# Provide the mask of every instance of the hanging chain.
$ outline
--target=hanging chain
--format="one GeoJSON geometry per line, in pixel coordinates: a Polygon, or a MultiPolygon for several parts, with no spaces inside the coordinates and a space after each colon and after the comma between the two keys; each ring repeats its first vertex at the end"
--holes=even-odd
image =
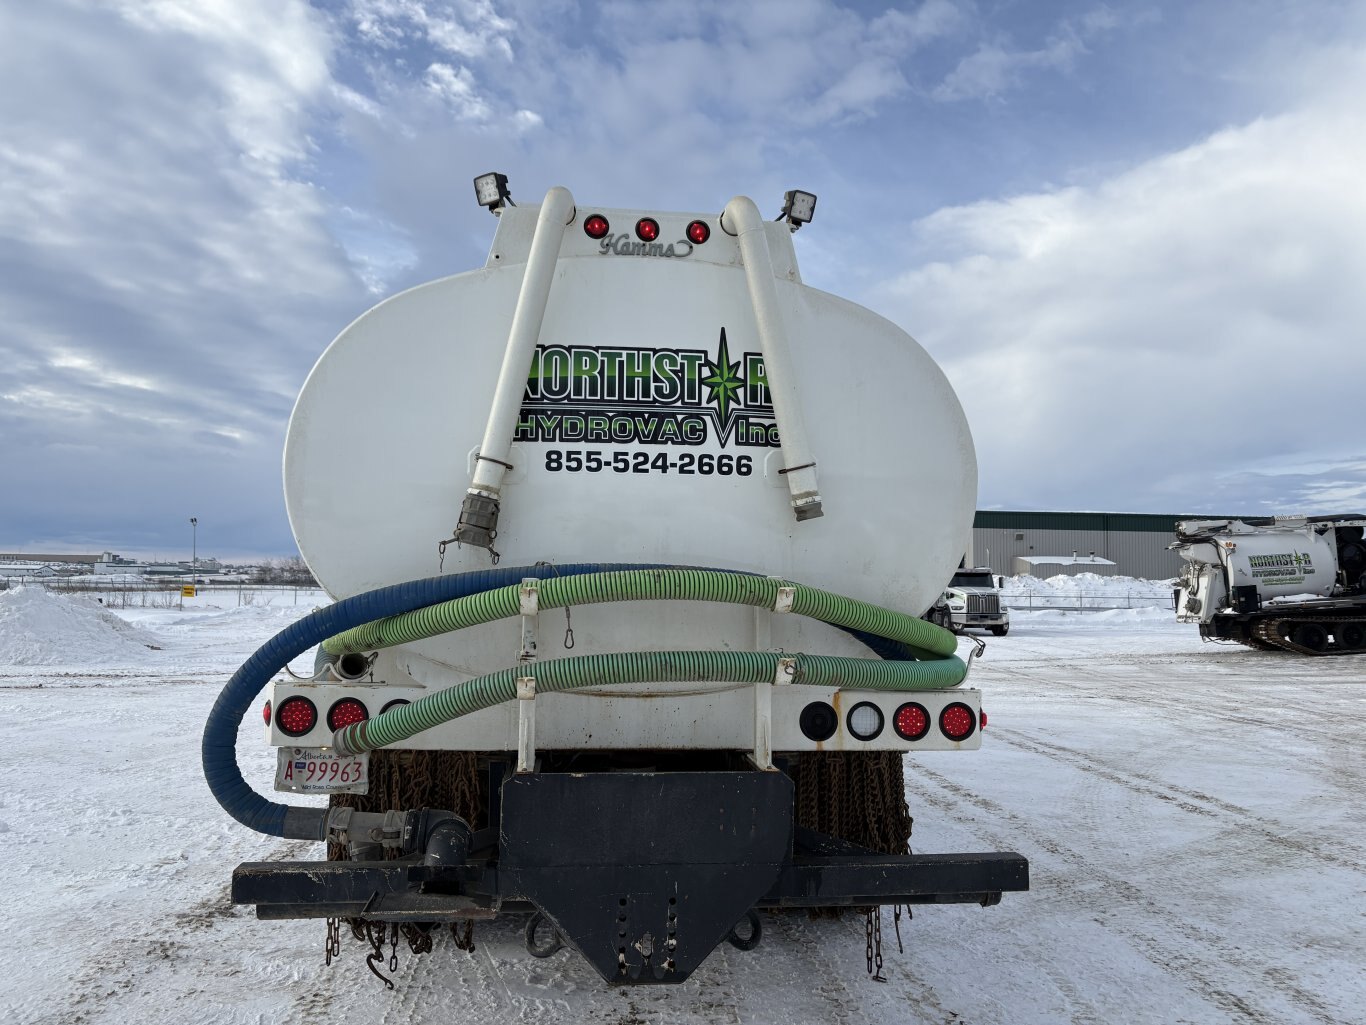
{"type": "Polygon", "coordinates": [[[364,925],[365,937],[372,948],[366,957],[367,968],[379,979],[383,982],[388,990],[393,990],[395,986],[392,980],[381,973],[375,965],[384,963],[385,959],[383,949],[388,931],[382,923],[376,925],[367,921],[364,925]]]}
{"type": "MultiPolygon", "coordinates": [[[[570,606],[566,604],[564,608],[566,623],[566,631],[564,636],[563,645],[566,650],[574,649],[575,641],[570,606]]],[[[553,562],[542,560],[534,564],[538,568],[544,567],[551,569],[557,579],[561,576],[558,569],[553,562]]]]}
{"type": "Polygon", "coordinates": [[[880,907],[876,906],[866,909],[865,930],[867,970],[873,981],[886,982],[887,980],[883,974],[883,959],[881,950],[880,907]]]}
{"type": "Polygon", "coordinates": [[[334,957],[338,957],[340,953],[340,918],[327,918],[326,923],[325,954],[325,965],[330,966],[334,957]]]}
{"type": "MultiPolygon", "coordinates": [[[[902,912],[902,905],[893,905],[894,919],[894,927],[896,935],[899,953],[904,955],[904,948],[900,931],[900,923],[902,912]]],[[[913,920],[913,913],[910,905],[905,905],[905,911],[908,921],[913,920]]]]}
{"type": "Polygon", "coordinates": [[[397,944],[399,931],[397,922],[390,926],[390,949],[389,968],[391,972],[396,972],[398,968],[397,944]]]}
{"type": "Polygon", "coordinates": [[[459,924],[454,922],[449,926],[455,945],[459,949],[472,954],[476,949],[472,937],[474,924],[472,920],[466,920],[462,936],[459,924]]]}

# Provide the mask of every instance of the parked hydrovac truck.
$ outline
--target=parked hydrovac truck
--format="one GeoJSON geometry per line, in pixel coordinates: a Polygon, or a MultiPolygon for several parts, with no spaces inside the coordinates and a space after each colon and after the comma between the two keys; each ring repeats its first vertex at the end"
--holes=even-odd
{"type": "Polygon", "coordinates": [[[1350,515],[1190,520],[1176,523],[1176,541],[1170,545],[1185,561],[1175,594],[1178,621],[1198,624],[1202,638],[1236,641],[1255,648],[1288,651],[1305,655],[1366,654],[1366,516],[1350,515]]]}
{"type": "Polygon", "coordinates": [[[467,946],[470,922],[523,912],[529,953],[546,957],[567,943],[611,983],[681,983],[723,939],[745,950],[759,943],[763,910],[994,902],[1028,886],[1028,863],[1016,853],[911,854],[901,764],[906,753],[977,750],[987,720],[951,633],[921,620],[969,544],[976,493],[975,455],[964,414],[941,370],[907,334],[865,309],[801,283],[792,235],[814,212],[815,196],[792,191],[777,222],[738,196],[718,215],[580,206],[565,188],[552,188],[539,206],[512,204],[503,175],[476,178],[476,195],[499,219],[485,267],[429,283],[384,301],[343,331],[313,367],[292,413],[285,449],[285,501],[300,551],[334,602],[274,637],[229,681],[204,730],[205,776],[226,811],[267,835],[328,843],[329,861],[245,863],[233,873],[233,901],[256,905],[260,918],[326,917],[330,955],[345,921],[378,952],[401,933],[415,951],[430,949],[433,928],[448,925],[467,946]],[[262,798],[244,780],[233,755],[238,723],[263,692],[278,790],[329,795],[328,808],[289,806],[262,798]],[[282,675],[289,661],[317,647],[313,676],[282,675]]]}

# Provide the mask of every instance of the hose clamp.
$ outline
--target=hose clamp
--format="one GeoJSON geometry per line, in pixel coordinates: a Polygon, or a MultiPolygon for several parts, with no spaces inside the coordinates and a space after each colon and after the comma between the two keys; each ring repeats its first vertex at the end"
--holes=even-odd
{"type": "Polygon", "coordinates": [[[534,700],[536,696],[536,682],[534,677],[518,677],[516,681],[517,698],[520,700],[534,700]]]}
{"type": "Polygon", "coordinates": [[[775,602],[772,611],[776,613],[792,613],[795,597],[795,587],[789,586],[778,586],[775,602]]]}

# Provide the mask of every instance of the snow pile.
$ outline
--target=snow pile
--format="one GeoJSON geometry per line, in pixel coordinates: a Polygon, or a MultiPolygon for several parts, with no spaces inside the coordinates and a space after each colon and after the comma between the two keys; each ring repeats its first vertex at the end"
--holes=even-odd
{"type": "Polygon", "coordinates": [[[111,662],[124,663],[143,660],[150,655],[149,649],[159,646],[156,637],[127,623],[91,599],[66,597],[39,587],[19,587],[0,593],[0,665],[29,666],[80,665],[111,662]]]}

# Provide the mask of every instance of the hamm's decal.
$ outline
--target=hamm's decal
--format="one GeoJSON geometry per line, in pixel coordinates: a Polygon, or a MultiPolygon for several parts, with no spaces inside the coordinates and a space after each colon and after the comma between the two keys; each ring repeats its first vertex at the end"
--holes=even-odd
{"type": "Polygon", "coordinates": [[[526,442],[604,442],[698,446],[711,442],[742,447],[777,447],[779,442],[762,354],[746,352],[732,361],[723,327],[714,357],[706,350],[542,345],[535,351],[514,440],[526,442]]]}

